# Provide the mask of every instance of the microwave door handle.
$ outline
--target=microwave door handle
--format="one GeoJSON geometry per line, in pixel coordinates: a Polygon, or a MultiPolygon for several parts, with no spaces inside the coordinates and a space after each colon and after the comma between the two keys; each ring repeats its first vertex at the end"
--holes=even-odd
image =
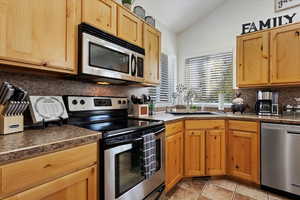
{"type": "Polygon", "coordinates": [[[131,62],[131,71],[132,69],[131,74],[133,76],[135,76],[137,71],[137,65],[136,56],[134,55],[132,55],[131,62]]]}

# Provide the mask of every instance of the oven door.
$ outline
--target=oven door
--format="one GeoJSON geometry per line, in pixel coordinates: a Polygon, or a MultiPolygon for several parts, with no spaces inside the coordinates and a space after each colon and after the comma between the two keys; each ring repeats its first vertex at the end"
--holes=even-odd
{"type": "Polygon", "coordinates": [[[108,149],[104,151],[105,165],[104,174],[105,178],[104,185],[105,200],[140,200],[144,199],[156,189],[164,183],[164,153],[165,149],[164,144],[164,130],[157,134],[156,142],[157,158],[157,172],[148,179],[147,180],[143,174],[143,168],[141,159],[143,155],[142,154],[142,150],[143,140],[141,139],[136,140],[129,144],[126,144],[108,149]]]}
{"type": "Polygon", "coordinates": [[[132,58],[135,53],[130,50],[113,43],[103,40],[87,33],[82,33],[82,64],[81,73],[89,75],[93,75],[107,78],[124,80],[131,81],[137,81],[135,76],[132,76],[132,58]]]}

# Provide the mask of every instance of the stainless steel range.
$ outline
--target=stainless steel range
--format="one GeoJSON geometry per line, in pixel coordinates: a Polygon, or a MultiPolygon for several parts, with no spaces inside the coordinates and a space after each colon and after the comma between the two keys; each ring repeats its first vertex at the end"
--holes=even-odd
{"type": "Polygon", "coordinates": [[[164,181],[165,177],[164,173],[165,131],[165,126],[163,122],[159,121],[154,121],[132,118],[128,118],[128,102],[127,98],[95,97],[65,96],[64,98],[69,116],[69,123],[75,125],[93,130],[103,132],[103,137],[100,143],[100,180],[100,200],[141,200],[145,199],[149,200],[160,199],[164,199],[164,181]]]}

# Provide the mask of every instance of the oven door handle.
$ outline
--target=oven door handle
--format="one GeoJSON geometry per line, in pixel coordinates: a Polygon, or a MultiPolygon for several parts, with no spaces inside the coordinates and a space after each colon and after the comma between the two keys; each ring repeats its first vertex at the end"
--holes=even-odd
{"type": "Polygon", "coordinates": [[[163,128],[153,133],[156,135],[158,135],[162,133],[167,129],[163,128]]]}

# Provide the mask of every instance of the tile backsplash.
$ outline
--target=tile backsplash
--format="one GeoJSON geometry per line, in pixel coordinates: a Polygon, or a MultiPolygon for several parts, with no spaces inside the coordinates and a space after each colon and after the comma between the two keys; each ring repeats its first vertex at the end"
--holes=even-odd
{"type": "Polygon", "coordinates": [[[90,83],[72,80],[67,80],[63,78],[49,77],[48,76],[32,75],[18,73],[4,72],[0,72],[0,83],[7,81],[18,86],[23,88],[29,92],[29,95],[49,95],[53,96],[70,95],[77,95],[100,96],[109,96],[126,97],[132,94],[141,95],[148,92],[147,88],[127,86],[104,86],[98,85],[94,83],[90,83]]]}
{"type": "MultiPolygon", "coordinates": [[[[282,88],[272,88],[271,91],[275,91],[279,92],[279,107],[281,111],[282,109],[283,106],[288,104],[291,105],[296,105],[296,103],[295,98],[296,98],[300,97],[300,87],[286,87],[282,88]]],[[[256,100],[256,93],[258,89],[239,89],[240,92],[241,90],[242,96],[242,97],[245,101],[250,107],[250,109],[246,112],[254,112],[255,110],[254,108],[256,100]]]]}

